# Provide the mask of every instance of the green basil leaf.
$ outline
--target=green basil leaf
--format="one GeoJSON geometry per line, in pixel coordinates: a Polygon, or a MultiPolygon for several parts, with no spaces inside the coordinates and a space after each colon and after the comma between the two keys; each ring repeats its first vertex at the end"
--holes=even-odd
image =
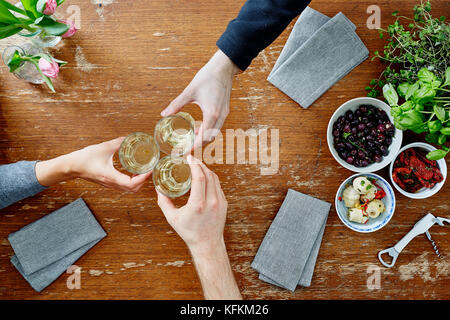
{"type": "Polygon", "coordinates": [[[383,95],[391,107],[392,106],[397,106],[398,102],[398,96],[396,91],[392,84],[388,83],[383,86],[383,95]]]}
{"type": "Polygon", "coordinates": [[[408,111],[409,110],[414,109],[415,105],[415,103],[413,101],[409,100],[405,102],[399,107],[404,111],[408,111]]]}
{"type": "Polygon", "coordinates": [[[405,98],[408,90],[411,85],[407,82],[405,82],[398,85],[397,90],[398,93],[400,97],[405,98]]]}
{"type": "Polygon", "coordinates": [[[401,126],[411,130],[415,132],[419,131],[423,132],[424,126],[423,119],[421,113],[413,109],[405,112],[400,117],[398,122],[401,126]]]}
{"type": "Polygon", "coordinates": [[[416,90],[413,95],[413,100],[417,103],[423,104],[427,102],[432,101],[433,99],[436,95],[436,90],[435,90],[429,85],[425,84],[420,87],[420,89],[416,90]]]}
{"type": "Polygon", "coordinates": [[[429,83],[430,84],[435,80],[437,80],[437,77],[430,71],[426,68],[421,68],[417,74],[419,80],[425,83],[429,83]]]}
{"type": "Polygon", "coordinates": [[[430,133],[435,133],[439,131],[442,127],[442,124],[440,120],[433,120],[428,122],[428,128],[430,133]]]}
{"type": "Polygon", "coordinates": [[[429,152],[426,156],[426,158],[430,160],[438,160],[443,158],[447,155],[448,151],[440,150],[438,150],[440,149],[429,152]]]}
{"type": "Polygon", "coordinates": [[[406,100],[410,100],[409,99],[414,93],[414,92],[420,88],[420,86],[419,82],[415,82],[412,86],[411,84],[407,91],[405,97],[406,100]]]}
{"type": "Polygon", "coordinates": [[[447,135],[441,134],[440,133],[438,140],[437,144],[438,143],[440,145],[446,144],[445,143],[447,139],[447,135]]]}
{"type": "Polygon", "coordinates": [[[430,143],[438,143],[438,140],[440,136],[440,133],[436,132],[434,133],[427,133],[425,137],[425,140],[430,143]]]}
{"type": "Polygon", "coordinates": [[[433,110],[439,120],[443,122],[444,121],[445,121],[446,114],[445,109],[437,104],[435,104],[434,103],[433,110]]]}
{"type": "Polygon", "coordinates": [[[445,135],[450,135],[450,127],[444,127],[440,129],[440,132],[445,135]]]}
{"type": "Polygon", "coordinates": [[[445,75],[445,81],[444,86],[449,86],[450,84],[450,66],[446,68],[445,75]]]}

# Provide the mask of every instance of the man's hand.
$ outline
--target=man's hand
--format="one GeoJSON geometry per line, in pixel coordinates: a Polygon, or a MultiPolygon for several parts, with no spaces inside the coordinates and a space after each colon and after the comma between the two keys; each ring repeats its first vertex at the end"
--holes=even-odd
{"type": "Polygon", "coordinates": [[[242,299],[231,268],[223,237],[223,231],[225,223],[227,210],[227,202],[217,176],[202,163],[188,155],[188,162],[191,169],[192,183],[189,200],[186,205],[180,208],[176,208],[168,197],[158,193],[158,204],[161,208],[168,222],[186,243],[190,250],[203,288],[205,299],[242,299]]]}
{"type": "Polygon", "coordinates": [[[36,163],[36,176],[39,182],[46,187],[62,181],[78,178],[81,178],[105,186],[126,191],[137,192],[151,175],[151,172],[144,174],[131,177],[116,170],[113,165],[113,156],[116,153],[125,137],[121,137],[116,139],[94,145],[89,146],[85,148],[53,159],[36,163]]]}
{"type": "Polygon", "coordinates": [[[203,121],[199,129],[195,140],[194,147],[198,147],[205,143],[212,141],[218,134],[229,112],[230,97],[232,86],[233,77],[239,71],[238,67],[219,49],[214,55],[198,72],[190,83],[179,96],[172,101],[167,108],[161,112],[161,116],[168,116],[177,113],[187,104],[192,103],[198,104],[203,113],[203,121]]]}
{"type": "Polygon", "coordinates": [[[210,170],[202,163],[191,156],[188,156],[188,162],[190,166],[192,180],[190,197],[186,205],[180,208],[176,208],[168,197],[158,192],[158,204],[161,208],[166,218],[169,223],[186,243],[192,251],[206,251],[223,243],[223,231],[225,223],[227,210],[227,201],[221,187],[217,175],[210,170]]]}

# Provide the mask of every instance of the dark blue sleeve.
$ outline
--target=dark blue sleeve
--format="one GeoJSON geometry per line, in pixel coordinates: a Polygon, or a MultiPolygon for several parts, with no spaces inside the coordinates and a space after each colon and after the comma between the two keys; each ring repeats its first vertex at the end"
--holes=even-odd
{"type": "Polygon", "coordinates": [[[247,0],[236,18],[229,23],[226,30],[222,35],[217,42],[217,46],[242,70],[246,69],[257,55],[261,51],[271,44],[283,31],[295,17],[299,15],[306,7],[311,0],[247,0]]]}

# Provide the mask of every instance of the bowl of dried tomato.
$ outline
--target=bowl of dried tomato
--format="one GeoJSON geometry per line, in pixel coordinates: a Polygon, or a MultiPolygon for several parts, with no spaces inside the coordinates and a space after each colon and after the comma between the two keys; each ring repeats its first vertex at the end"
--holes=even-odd
{"type": "Polygon", "coordinates": [[[390,163],[390,175],[391,181],[395,188],[402,194],[413,199],[422,199],[427,198],[435,194],[441,189],[445,182],[447,174],[447,167],[445,159],[435,160],[430,160],[426,158],[426,154],[431,151],[436,150],[432,145],[420,142],[416,142],[407,145],[401,148],[395,160],[390,163]]]}

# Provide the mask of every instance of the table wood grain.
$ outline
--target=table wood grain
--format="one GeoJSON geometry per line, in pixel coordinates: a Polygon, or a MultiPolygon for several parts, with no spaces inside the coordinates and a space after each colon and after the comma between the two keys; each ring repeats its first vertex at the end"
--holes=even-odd
{"type": "MultiPolygon", "coordinates": [[[[229,203],[225,237],[232,266],[244,299],[450,299],[449,228],[434,227],[430,230],[443,255],[439,260],[425,236],[420,236],[407,246],[392,269],[383,268],[377,260],[377,252],[393,245],[427,212],[448,218],[450,190],[448,182],[436,196],[423,200],[411,200],[396,192],[397,204],[395,214],[387,226],[373,234],[360,234],[347,229],[340,221],[333,206],[330,212],[311,287],[298,289],[293,293],[260,281],[250,264],[288,189],[293,189],[332,203],[339,184],[352,173],[337,164],[330,153],[326,141],[326,130],[329,118],[337,107],[349,99],[366,95],[363,87],[382,70],[382,63],[368,59],[330,89],[306,111],[265,80],[293,28],[294,20],[277,40],[259,55],[248,70],[234,80],[231,101],[231,112],[222,129],[279,129],[280,170],[274,175],[260,175],[261,164],[214,164],[210,166],[219,176],[229,203]],[[380,267],[380,289],[369,290],[367,283],[372,267],[380,267]]],[[[0,69],[0,164],[22,160],[47,159],[96,143],[137,131],[152,132],[161,110],[184,89],[196,72],[216,50],[215,42],[243,4],[243,0],[178,1],[70,0],[59,9],[63,16],[71,16],[66,12],[72,4],[80,7],[81,29],[73,38],[65,40],[52,50],[56,57],[69,62],[55,82],[57,93],[53,94],[45,87],[28,84],[11,76],[3,64],[0,69]]],[[[150,181],[136,194],[113,191],[78,179],[56,186],[0,211],[0,299],[203,299],[201,288],[188,249],[168,224],[157,205],[153,186],[150,181]],[[83,197],[108,236],[75,263],[81,268],[81,290],[69,290],[66,284],[69,274],[64,274],[40,294],[35,293],[9,262],[13,252],[7,240],[9,234],[78,198],[83,197]]],[[[392,21],[391,12],[397,9],[409,16],[416,1],[316,0],[310,6],[331,17],[341,10],[357,27],[357,32],[371,53],[384,45],[377,31],[366,28],[367,6],[377,4],[381,9],[381,23],[384,28],[392,21]]],[[[449,1],[433,1],[432,13],[437,17],[449,13],[449,1]]],[[[201,119],[201,112],[195,105],[187,109],[197,119],[201,119]]],[[[1,48],[21,40],[16,38],[0,41],[1,48]]],[[[404,144],[424,137],[406,134],[404,144]]],[[[387,169],[380,172],[387,179],[387,169]]],[[[187,198],[183,197],[176,202],[183,203],[187,198]]]]}

